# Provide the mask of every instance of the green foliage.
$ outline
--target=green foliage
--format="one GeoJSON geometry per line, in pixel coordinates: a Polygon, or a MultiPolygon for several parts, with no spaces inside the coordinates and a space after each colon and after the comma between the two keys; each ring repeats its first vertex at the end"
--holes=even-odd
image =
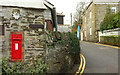
{"type": "Polygon", "coordinates": [[[11,60],[8,58],[3,58],[2,61],[2,73],[5,74],[10,74],[21,73],[22,67],[22,63],[18,62],[19,63],[13,63],[13,64],[8,62],[11,60]]]}
{"type": "Polygon", "coordinates": [[[73,33],[67,32],[69,33],[66,33],[54,32],[49,34],[53,35],[50,37],[54,39],[51,40],[55,43],[51,45],[48,43],[48,46],[54,46],[54,44],[58,43],[63,45],[67,47],[69,49],[69,53],[72,54],[79,54],[80,52],[80,44],[78,39],[76,35],[73,33]]]}
{"type": "Polygon", "coordinates": [[[108,5],[106,9],[106,14],[111,14],[111,10],[110,7],[112,6],[108,5]]]}
{"type": "Polygon", "coordinates": [[[80,44],[78,39],[76,35],[73,33],[67,32],[69,33],[64,33],[62,38],[62,42],[61,40],[62,44],[68,45],[70,55],[71,54],[79,54],[80,52],[80,44]]]}
{"type": "Polygon", "coordinates": [[[120,12],[117,14],[116,15],[113,19],[113,23],[114,27],[119,28],[120,28],[120,12]]]}
{"type": "Polygon", "coordinates": [[[110,29],[119,28],[120,28],[120,12],[116,14],[110,12],[110,6],[108,6],[106,10],[106,14],[103,21],[102,21],[100,25],[100,29],[101,31],[110,29]]]}
{"type": "Polygon", "coordinates": [[[70,53],[73,54],[79,54],[80,52],[80,46],[79,41],[75,34],[73,33],[69,33],[70,43],[71,48],[70,49],[70,53]]]}
{"type": "Polygon", "coordinates": [[[7,58],[3,58],[2,61],[2,73],[5,74],[17,74],[26,73],[31,74],[35,73],[33,74],[39,73],[37,74],[45,75],[47,72],[47,68],[46,64],[42,61],[38,59],[35,60],[33,59],[29,61],[33,63],[29,64],[31,63],[28,64],[20,62],[8,62],[11,60],[7,58]]]}

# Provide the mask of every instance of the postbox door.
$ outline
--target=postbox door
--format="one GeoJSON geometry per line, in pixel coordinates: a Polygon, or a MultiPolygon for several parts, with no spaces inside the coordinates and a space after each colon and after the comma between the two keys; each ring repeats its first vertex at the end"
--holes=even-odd
{"type": "Polygon", "coordinates": [[[22,60],[22,35],[14,34],[12,36],[12,60],[22,60]]]}

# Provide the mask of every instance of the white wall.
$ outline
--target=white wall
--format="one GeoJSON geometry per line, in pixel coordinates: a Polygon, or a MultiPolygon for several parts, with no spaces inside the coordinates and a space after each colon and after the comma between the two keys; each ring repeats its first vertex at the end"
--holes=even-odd
{"type": "Polygon", "coordinates": [[[115,35],[120,35],[120,29],[120,28],[115,28],[117,29],[106,30],[102,32],[104,33],[100,32],[99,33],[99,43],[100,41],[100,36],[106,36],[115,35]],[[118,33],[119,33],[119,34],[118,34],[118,33]]]}
{"type": "Polygon", "coordinates": [[[70,26],[60,25],[56,26],[58,27],[58,31],[61,32],[71,32],[72,30],[71,31],[72,27],[70,26]]]}

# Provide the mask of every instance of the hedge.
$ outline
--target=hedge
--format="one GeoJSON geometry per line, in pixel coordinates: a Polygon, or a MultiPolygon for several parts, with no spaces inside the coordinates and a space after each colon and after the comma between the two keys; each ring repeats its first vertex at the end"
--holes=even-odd
{"type": "Polygon", "coordinates": [[[120,36],[115,37],[117,36],[101,36],[100,39],[100,43],[109,44],[109,45],[120,46],[120,36]]]}

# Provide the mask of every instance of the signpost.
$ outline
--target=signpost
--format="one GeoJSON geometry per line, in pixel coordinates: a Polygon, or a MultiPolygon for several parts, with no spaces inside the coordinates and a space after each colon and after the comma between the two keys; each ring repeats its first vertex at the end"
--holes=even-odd
{"type": "Polygon", "coordinates": [[[80,28],[78,24],[77,31],[77,36],[79,40],[80,38],[80,28]]]}

